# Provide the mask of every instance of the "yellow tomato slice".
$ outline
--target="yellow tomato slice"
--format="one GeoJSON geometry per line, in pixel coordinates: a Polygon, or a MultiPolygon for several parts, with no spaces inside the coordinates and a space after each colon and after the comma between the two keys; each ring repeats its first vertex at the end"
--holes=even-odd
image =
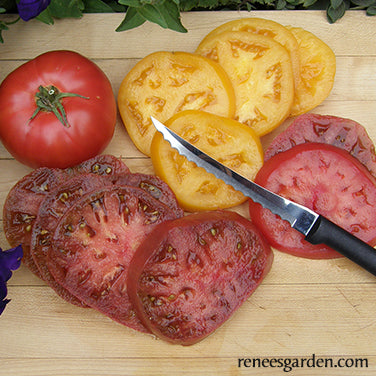
{"type": "MultiPolygon", "coordinates": [[[[222,117],[201,111],[190,110],[176,114],[166,122],[167,126],[188,141],[220,162],[248,178],[253,179],[263,163],[263,151],[259,138],[250,127],[231,119],[222,117]]],[[[246,200],[246,197],[215,177],[182,156],[165,141],[160,133],[156,133],[153,139],[151,147],[151,157],[155,172],[160,177],[169,185],[174,192],[181,206],[188,211],[199,211],[221,209],[232,207],[238,205],[246,200]]]]}
{"type": "Polygon", "coordinates": [[[290,30],[289,30],[284,26],[274,21],[266,19],[253,17],[255,18],[244,18],[233,20],[221,25],[210,32],[203,40],[203,44],[206,39],[226,31],[244,31],[266,36],[272,38],[286,48],[290,55],[295,84],[296,86],[300,80],[300,70],[299,55],[298,51],[299,47],[296,39],[290,30]]]}
{"type": "Polygon", "coordinates": [[[292,27],[288,27],[294,35],[299,44],[300,73],[301,79],[296,89],[294,103],[290,115],[295,116],[307,112],[319,105],[322,101],[328,97],[333,87],[336,69],[336,60],[335,55],[331,48],[315,35],[301,28],[292,27]]]}
{"type": "Polygon", "coordinates": [[[212,59],[220,64],[228,74],[234,88],[236,100],[236,110],[235,119],[249,126],[260,136],[264,135],[270,132],[283,122],[289,116],[294,96],[294,81],[290,56],[286,49],[272,38],[252,33],[240,31],[227,31],[205,39],[199,46],[196,52],[212,59]]]}
{"type": "Polygon", "coordinates": [[[156,130],[149,119],[151,115],[163,122],[178,112],[189,109],[196,109],[230,117],[234,116],[235,106],[234,92],[230,80],[221,66],[209,59],[198,55],[184,52],[167,52],[161,51],[150,54],[137,63],[121,83],[118,95],[118,106],[121,117],[130,137],[138,149],[146,155],[150,155],[150,145],[156,130]]]}

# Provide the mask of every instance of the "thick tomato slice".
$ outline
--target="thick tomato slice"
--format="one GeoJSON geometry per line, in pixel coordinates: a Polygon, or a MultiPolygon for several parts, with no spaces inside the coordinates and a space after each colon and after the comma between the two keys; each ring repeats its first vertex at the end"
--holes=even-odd
{"type": "Polygon", "coordinates": [[[52,246],[52,238],[57,225],[64,214],[77,202],[86,194],[103,188],[107,186],[112,186],[112,181],[106,177],[90,173],[82,173],[72,177],[44,198],[39,208],[37,217],[34,223],[32,231],[31,240],[30,252],[42,278],[59,296],[73,304],[80,306],[86,306],[82,301],[78,299],[58,283],[52,275],[47,266],[47,256],[49,251],[52,246]]]}
{"type": "Polygon", "coordinates": [[[300,79],[296,88],[295,93],[294,103],[291,110],[291,115],[294,116],[307,112],[317,106],[328,97],[333,87],[336,70],[336,58],[334,53],[330,47],[323,41],[315,35],[302,28],[294,27],[288,27],[297,40],[299,47],[298,52],[300,63],[300,79]]]}
{"type": "Polygon", "coordinates": [[[163,122],[176,113],[189,109],[201,110],[227,117],[233,117],[235,109],[235,99],[231,82],[221,66],[211,60],[198,55],[184,52],[167,52],[161,51],[148,55],[136,64],[123,80],[120,87],[118,97],[118,107],[125,126],[132,140],[138,149],[146,155],[150,155],[150,145],[156,130],[151,121],[150,115],[163,122]]]}
{"type": "Polygon", "coordinates": [[[112,155],[106,154],[98,155],[83,162],[78,165],[66,169],[66,172],[72,174],[89,173],[106,176],[113,175],[120,175],[129,173],[130,171],[126,164],[119,158],[112,155]]]}
{"type": "Polygon", "coordinates": [[[267,134],[279,125],[289,116],[294,97],[294,80],[291,63],[290,56],[286,49],[272,38],[257,34],[243,31],[227,31],[204,39],[195,52],[204,56],[209,57],[220,64],[228,74],[234,88],[236,100],[236,108],[235,119],[249,126],[260,136],[267,134]]]}
{"type": "Polygon", "coordinates": [[[68,210],[59,222],[52,239],[52,247],[48,250],[47,261],[47,266],[55,279],[59,283],[72,294],[89,306],[94,308],[115,320],[134,329],[142,331],[146,330],[135,315],[133,308],[128,298],[126,278],[130,261],[137,247],[158,223],[176,218],[175,213],[166,206],[141,189],[129,186],[119,187],[115,186],[110,188],[104,188],[92,194],[88,194],[68,210]]]}
{"type": "Polygon", "coordinates": [[[84,56],[72,51],[51,51],[40,55],[22,65],[8,75],[0,85],[0,139],[9,152],[19,161],[33,168],[44,166],[45,167],[64,168],[75,165],[101,153],[111,140],[116,122],[116,102],[110,82],[102,70],[95,64],[84,56]]]}
{"type": "Polygon", "coordinates": [[[269,159],[276,154],[284,151],[296,145],[308,142],[313,142],[330,144],[340,148],[346,150],[368,168],[372,175],[376,176],[376,160],[375,147],[365,128],[360,124],[350,119],[333,116],[314,114],[309,113],[301,115],[295,119],[291,125],[274,139],[265,152],[265,160],[269,159]]]}
{"type": "MultiPolygon", "coordinates": [[[[376,245],[376,183],[374,178],[362,164],[347,152],[331,145],[315,143],[305,143],[294,147],[269,159],[260,170],[255,180],[259,184],[280,195],[314,210],[371,245],[376,245]]],[[[291,228],[288,222],[282,220],[268,210],[250,200],[250,213],[252,220],[261,230],[272,246],[282,251],[298,256],[309,258],[330,258],[341,257],[338,253],[324,245],[312,245],[304,240],[304,236],[291,228]]]]}
{"type": "Polygon", "coordinates": [[[194,214],[158,225],[136,251],[129,269],[128,282],[128,292],[139,316],[145,326],[157,336],[170,342],[188,345],[198,342],[207,336],[227,320],[254,291],[268,272],[272,264],[273,256],[270,248],[250,221],[233,212],[218,211],[194,214]]]}
{"type": "Polygon", "coordinates": [[[289,53],[294,77],[295,85],[300,81],[300,64],[298,51],[299,47],[296,39],[290,30],[289,30],[284,26],[274,21],[266,19],[254,17],[244,18],[230,21],[221,25],[213,30],[205,37],[201,43],[205,44],[205,40],[226,31],[243,31],[257,34],[272,38],[283,46],[289,53]]]}
{"type": "Polygon", "coordinates": [[[74,167],[65,169],[54,169],[46,167],[39,168],[31,172],[18,181],[9,192],[5,201],[3,209],[3,225],[5,234],[9,244],[14,247],[22,243],[23,251],[23,261],[33,273],[42,278],[42,276],[31,254],[30,245],[32,234],[34,224],[38,215],[39,208],[44,199],[51,194],[61,185],[71,178],[72,175],[76,175],[80,173],[93,173],[106,176],[118,174],[124,174],[129,172],[128,167],[120,160],[110,155],[102,155],[90,159],[74,167]]]}
{"type": "Polygon", "coordinates": [[[22,261],[32,272],[41,278],[40,273],[30,253],[30,246],[33,226],[37,217],[39,208],[42,202],[47,195],[55,190],[57,186],[65,181],[68,177],[64,170],[42,167],[31,172],[18,181],[9,192],[6,198],[3,209],[3,226],[5,235],[10,245],[14,247],[21,244],[23,248],[23,256],[22,261]]]}
{"type": "MultiPolygon", "coordinates": [[[[179,112],[165,123],[169,127],[185,139],[220,162],[252,180],[263,163],[263,152],[259,138],[251,128],[234,120],[207,113],[203,111],[191,111],[179,112]]],[[[197,166],[182,156],[158,133],[154,137],[151,147],[151,157],[156,174],[162,178],[173,190],[181,206],[188,211],[198,211],[220,209],[235,206],[247,200],[242,194],[197,166]]]]}
{"type": "Polygon", "coordinates": [[[137,187],[142,189],[153,197],[166,205],[173,211],[174,211],[177,217],[182,217],[184,213],[183,209],[180,207],[178,202],[174,193],[171,189],[163,180],[158,177],[154,175],[145,174],[139,173],[132,173],[118,176],[114,183],[119,186],[126,185],[137,187]]]}

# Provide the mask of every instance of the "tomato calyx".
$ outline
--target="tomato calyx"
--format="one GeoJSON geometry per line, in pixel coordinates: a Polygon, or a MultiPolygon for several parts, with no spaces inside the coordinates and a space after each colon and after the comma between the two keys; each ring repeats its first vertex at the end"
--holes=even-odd
{"type": "Polygon", "coordinates": [[[36,100],[37,108],[34,112],[29,120],[29,124],[36,116],[42,110],[49,112],[53,112],[57,118],[65,127],[69,128],[70,126],[68,122],[65,110],[61,100],[67,97],[79,97],[84,99],[88,99],[90,98],[74,93],[64,93],[60,92],[58,88],[52,85],[45,87],[39,85],[38,91],[35,95],[37,99],[36,100]]]}

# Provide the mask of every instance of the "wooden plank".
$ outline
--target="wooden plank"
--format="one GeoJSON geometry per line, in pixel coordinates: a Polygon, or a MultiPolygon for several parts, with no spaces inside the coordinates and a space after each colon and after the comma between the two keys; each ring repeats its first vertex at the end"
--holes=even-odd
{"type": "Polygon", "coordinates": [[[45,376],[50,376],[53,369],[53,376],[118,376],[122,375],[143,376],[164,376],[168,375],[191,376],[213,376],[224,375],[237,376],[254,374],[259,375],[268,375],[291,374],[295,376],[320,376],[324,375],[343,376],[359,375],[366,376],[373,376],[376,371],[376,357],[359,354],[349,359],[343,356],[334,356],[330,354],[315,354],[315,360],[319,357],[326,360],[326,364],[334,366],[324,368],[322,363],[312,363],[307,360],[314,357],[312,353],[302,357],[279,358],[281,367],[276,363],[277,367],[258,367],[258,361],[269,360],[274,358],[262,358],[256,357],[255,367],[238,367],[238,359],[242,359],[244,355],[237,357],[205,357],[199,358],[165,356],[161,358],[151,358],[146,355],[135,358],[125,358],[83,359],[64,359],[60,358],[44,359],[13,359],[0,361],[0,367],[7,370],[6,376],[28,376],[32,375],[45,376]],[[295,363],[296,358],[299,365],[309,364],[309,366],[294,367],[290,372],[289,364],[295,363]],[[340,365],[347,364],[342,361],[355,365],[351,367],[337,367],[338,360],[340,365]],[[365,364],[364,359],[368,360],[369,367],[359,365],[365,364]]]}
{"type": "MultiPolygon", "coordinates": [[[[11,26],[9,31],[2,32],[6,43],[1,47],[2,59],[29,59],[52,48],[76,50],[91,58],[125,58],[132,57],[141,58],[150,53],[159,50],[178,51],[184,46],[184,50],[193,52],[202,38],[213,28],[225,22],[242,17],[257,17],[269,19],[279,22],[285,25],[292,25],[305,28],[315,34],[329,44],[334,44],[334,51],[337,56],[346,55],[363,55],[372,56],[376,55],[376,43],[370,43],[375,37],[374,18],[365,16],[364,12],[350,11],[334,25],[330,24],[326,18],[325,11],[304,11],[282,12],[259,11],[247,12],[230,11],[228,12],[191,12],[182,14],[182,21],[189,32],[185,34],[162,29],[157,25],[150,23],[146,23],[135,29],[123,32],[115,32],[116,28],[123,19],[124,14],[85,14],[82,19],[68,19],[56,20],[54,25],[45,25],[36,20],[25,22],[19,22],[11,26]]],[[[1,19],[10,20],[8,16],[1,16],[1,19]]]]}
{"type": "Polygon", "coordinates": [[[45,359],[58,357],[65,358],[136,358],[145,353],[150,358],[185,356],[198,358],[218,356],[225,357],[278,355],[282,357],[295,356],[305,356],[313,353],[338,355],[353,354],[375,355],[375,348],[371,344],[375,334],[374,302],[376,298],[375,284],[360,283],[356,284],[286,284],[271,285],[263,284],[228,321],[207,339],[193,346],[184,347],[173,345],[127,328],[116,323],[92,309],[79,308],[64,302],[47,287],[31,287],[10,286],[9,291],[12,301],[4,312],[0,322],[0,331],[4,345],[0,359],[23,357],[45,359]],[[105,333],[98,341],[98,333],[105,333]]]}

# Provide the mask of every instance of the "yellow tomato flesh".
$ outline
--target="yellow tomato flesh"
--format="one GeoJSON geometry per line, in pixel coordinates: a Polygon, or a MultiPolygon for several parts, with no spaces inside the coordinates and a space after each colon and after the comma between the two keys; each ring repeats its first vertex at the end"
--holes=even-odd
{"type": "Polygon", "coordinates": [[[249,126],[260,136],[267,134],[277,127],[289,116],[294,97],[294,81],[290,56],[286,49],[272,38],[252,33],[240,31],[228,31],[213,36],[202,41],[196,52],[204,56],[211,58],[222,66],[229,76],[235,91],[236,103],[236,110],[235,119],[249,126]]]}
{"type": "MultiPolygon", "coordinates": [[[[174,116],[166,122],[167,126],[191,143],[225,165],[252,180],[263,163],[263,151],[259,138],[251,128],[232,119],[226,118],[200,111],[184,111],[174,116]]],[[[155,172],[160,177],[169,185],[174,192],[181,206],[188,211],[199,211],[229,208],[240,204],[246,200],[245,196],[215,177],[182,156],[166,142],[158,132],[153,139],[151,147],[151,157],[155,172]]]]}
{"type": "Polygon", "coordinates": [[[226,31],[243,31],[257,34],[272,38],[286,48],[286,49],[290,55],[294,79],[295,86],[297,86],[300,80],[300,66],[298,49],[299,51],[299,46],[295,37],[290,30],[281,24],[271,20],[254,17],[252,18],[244,18],[233,20],[221,25],[213,30],[204,38],[202,42],[205,43],[205,39],[212,37],[226,31]]]}
{"type": "Polygon", "coordinates": [[[150,120],[150,115],[163,122],[178,112],[189,109],[202,110],[227,117],[233,117],[235,109],[235,101],[234,92],[230,81],[223,68],[211,60],[198,55],[184,52],[166,52],[162,51],[150,54],[137,63],[124,79],[120,87],[118,97],[118,105],[121,116],[129,135],[136,146],[143,153],[150,156],[150,144],[156,131],[150,120]]]}
{"type": "Polygon", "coordinates": [[[319,105],[322,101],[328,97],[333,87],[336,69],[336,60],[335,55],[331,48],[320,39],[311,33],[301,28],[289,27],[298,42],[299,48],[300,70],[300,81],[295,94],[294,104],[290,115],[294,116],[305,113],[319,105]]]}

